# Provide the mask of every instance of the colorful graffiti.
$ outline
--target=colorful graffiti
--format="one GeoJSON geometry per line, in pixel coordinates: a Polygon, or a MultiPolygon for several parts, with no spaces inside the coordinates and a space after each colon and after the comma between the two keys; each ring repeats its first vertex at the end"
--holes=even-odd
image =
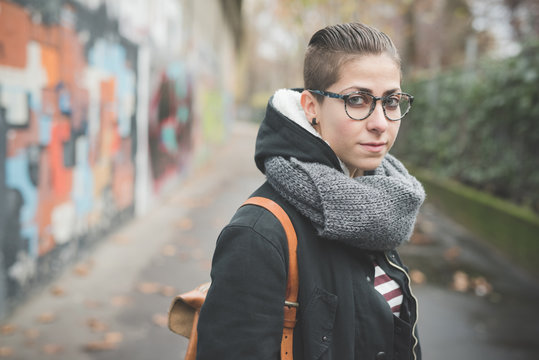
{"type": "Polygon", "coordinates": [[[190,159],[193,146],[193,88],[191,79],[184,64],[180,62],[175,62],[168,65],[167,69],[161,74],[160,81],[151,99],[149,119],[149,150],[154,189],[157,193],[166,181],[178,174],[190,159]]]}
{"type": "Polygon", "coordinates": [[[5,288],[8,297],[12,297],[37,275],[38,260],[54,250],[94,232],[109,228],[117,215],[132,211],[134,200],[136,132],[135,120],[137,47],[117,34],[117,25],[108,16],[104,6],[92,11],[73,1],[44,2],[40,1],[13,1],[0,0],[0,219],[0,243],[3,256],[0,262],[7,284],[5,288]]]}

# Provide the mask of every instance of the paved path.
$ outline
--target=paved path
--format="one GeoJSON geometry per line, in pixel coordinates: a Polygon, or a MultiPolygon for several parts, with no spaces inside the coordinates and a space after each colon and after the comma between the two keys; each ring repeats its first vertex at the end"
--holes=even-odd
{"type": "MultiPolygon", "coordinates": [[[[181,359],[187,342],[164,327],[167,309],[174,294],[190,289],[209,278],[211,256],[218,233],[241,203],[264,180],[252,161],[256,129],[252,125],[238,124],[234,130],[230,143],[218,149],[209,163],[192,174],[158,206],[145,216],[133,221],[100,243],[89,256],[64,273],[56,282],[24,304],[5,323],[0,336],[0,358],[21,359],[120,360],[181,359]]],[[[538,359],[539,319],[537,305],[539,299],[536,282],[476,240],[429,205],[425,205],[419,223],[420,234],[415,237],[415,243],[403,247],[402,252],[419,283],[414,288],[420,302],[420,328],[425,360],[506,359],[538,359]],[[473,290],[459,292],[451,289],[454,273],[461,270],[460,285],[470,285],[466,280],[483,277],[484,296],[477,296],[473,290]]]]}

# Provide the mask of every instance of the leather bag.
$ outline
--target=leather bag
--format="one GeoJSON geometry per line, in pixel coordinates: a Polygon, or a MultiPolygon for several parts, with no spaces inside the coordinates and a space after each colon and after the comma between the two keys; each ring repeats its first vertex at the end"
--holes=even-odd
{"type": "MultiPolygon", "coordinates": [[[[254,205],[262,207],[271,212],[280,222],[283,227],[287,238],[289,258],[287,284],[285,301],[284,306],[284,313],[283,332],[281,344],[281,360],[293,360],[293,333],[296,323],[297,309],[299,305],[297,301],[299,283],[297,257],[297,238],[296,233],[290,219],[286,213],[278,204],[271,200],[263,197],[251,197],[241,206],[250,205],[254,205]]],[[[185,360],[196,360],[197,334],[197,327],[199,314],[209,288],[211,283],[204,283],[193,290],[177,296],[172,302],[169,310],[168,325],[170,330],[189,339],[189,343],[185,356],[185,360]]]]}

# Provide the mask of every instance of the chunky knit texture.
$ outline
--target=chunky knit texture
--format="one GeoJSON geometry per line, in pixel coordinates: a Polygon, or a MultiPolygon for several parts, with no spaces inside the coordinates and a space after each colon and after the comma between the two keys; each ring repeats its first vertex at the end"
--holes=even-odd
{"type": "Polygon", "coordinates": [[[272,157],[265,161],[266,173],[269,183],[302,214],[313,222],[320,236],[333,240],[341,241],[353,246],[369,250],[389,250],[397,247],[411,236],[419,208],[424,200],[425,194],[422,186],[395,157],[387,154],[381,164],[372,175],[351,178],[331,167],[316,163],[306,163],[293,158],[289,160],[279,157],[272,157]]]}

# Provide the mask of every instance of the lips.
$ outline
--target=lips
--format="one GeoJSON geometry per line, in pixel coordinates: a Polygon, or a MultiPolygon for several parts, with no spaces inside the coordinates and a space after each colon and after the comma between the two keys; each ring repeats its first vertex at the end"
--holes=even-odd
{"type": "Polygon", "coordinates": [[[360,143],[361,147],[370,152],[377,153],[382,152],[385,148],[387,144],[386,142],[367,142],[365,143],[360,143]]]}

